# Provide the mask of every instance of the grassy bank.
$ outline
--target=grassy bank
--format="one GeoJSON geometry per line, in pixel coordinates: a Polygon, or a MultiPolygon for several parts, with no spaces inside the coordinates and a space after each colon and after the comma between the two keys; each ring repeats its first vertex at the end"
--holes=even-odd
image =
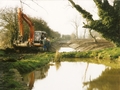
{"type": "Polygon", "coordinates": [[[28,88],[24,82],[22,80],[21,74],[30,72],[36,69],[37,68],[43,67],[44,66],[50,62],[50,59],[51,61],[54,57],[54,54],[49,52],[49,53],[44,52],[46,53],[44,53],[24,54],[9,53],[7,54],[3,51],[1,51],[0,54],[0,66],[1,70],[0,71],[0,75],[1,73],[3,77],[1,77],[0,78],[2,78],[2,83],[1,81],[0,86],[3,86],[1,87],[0,88],[2,90],[28,90],[28,88]]]}
{"type": "Polygon", "coordinates": [[[109,48],[102,50],[89,51],[81,52],[70,52],[64,53],[63,51],[62,55],[61,53],[62,57],[67,58],[93,58],[102,59],[106,59],[115,60],[119,58],[120,54],[120,48],[116,47],[117,48],[109,48]]]}
{"type": "Polygon", "coordinates": [[[120,48],[118,47],[114,47],[116,48],[109,48],[102,50],[89,51],[81,52],[71,52],[63,53],[65,52],[61,53],[61,58],[80,58],[81,61],[83,61],[97,63],[106,64],[104,65],[110,66],[114,68],[120,68],[120,48]],[[89,58],[90,59],[85,59],[85,58],[89,58]]]}
{"type": "Polygon", "coordinates": [[[40,68],[40,67],[44,66],[50,62],[50,60],[52,60],[54,56],[53,55],[52,53],[47,54],[49,53],[39,53],[37,54],[28,54],[24,55],[23,59],[20,60],[16,62],[12,63],[12,67],[17,69],[19,72],[23,74],[24,73],[25,73],[35,70],[36,68],[40,68]]]}

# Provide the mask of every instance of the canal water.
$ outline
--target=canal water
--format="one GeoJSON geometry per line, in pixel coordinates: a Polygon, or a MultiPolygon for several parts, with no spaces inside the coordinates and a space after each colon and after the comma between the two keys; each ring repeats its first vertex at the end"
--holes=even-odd
{"type": "Polygon", "coordinates": [[[104,65],[98,65],[90,63],[78,62],[62,62],[60,63],[55,64],[57,65],[50,66],[50,67],[45,78],[43,79],[37,79],[35,80],[34,85],[32,89],[33,90],[88,90],[86,89],[90,86],[86,85],[85,87],[84,82],[87,82],[95,79],[99,77],[101,74],[106,68],[104,65]]]}
{"type": "Polygon", "coordinates": [[[103,65],[102,64],[98,64],[82,62],[62,62],[60,63],[54,63],[56,64],[46,66],[42,68],[36,70],[24,76],[23,78],[26,83],[31,89],[32,90],[120,90],[120,71],[118,68],[117,70],[103,65]]]}
{"type": "MultiPolygon", "coordinates": [[[[26,83],[28,87],[32,90],[120,90],[120,69],[113,69],[107,66],[101,64],[97,64],[85,62],[79,62],[81,60],[77,60],[78,62],[63,62],[51,63],[48,65],[47,65],[44,67],[37,69],[34,71],[28,74],[23,76],[23,79],[26,83]]],[[[63,50],[66,50],[64,47],[63,50]]],[[[73,59],[72,61],[74,61],[73,59]]]]}
{"type": "Polygon", "coordinates": [[[72,52],[77,51],[75,49],[68,47],[61,47],[59,50],[59,52],[72,52]]]}

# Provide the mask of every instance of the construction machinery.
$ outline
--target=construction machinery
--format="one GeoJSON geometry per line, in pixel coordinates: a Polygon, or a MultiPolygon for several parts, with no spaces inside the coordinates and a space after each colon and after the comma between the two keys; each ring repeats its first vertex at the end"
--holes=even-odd
{"type": "Polygon", "coordinates": [[[28,15],[26,15],[22,12],[21,8],[18,8],[18,18],[19,32],[18,38],[16,41],[15,39],[14,46],[19,47],[42,47],[43,45],[43,40],[46,36],[47,33],[44,31],[36,31],[34,30],[34,26],[32,22],[27,16],[28,15]],[[28,40],[25,40],[23,39],[24,37],[23,22],[23,20],[28,24],[29,28],[29,33],[28,40]]]}

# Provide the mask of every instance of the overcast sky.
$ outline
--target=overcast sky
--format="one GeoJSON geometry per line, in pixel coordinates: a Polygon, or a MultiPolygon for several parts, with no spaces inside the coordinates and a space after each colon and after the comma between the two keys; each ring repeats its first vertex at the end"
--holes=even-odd
{"type": "MultiPolygon", "coordinates": [[[[80,14],[81,13],[78,13],[75,9],[70,6],[71,5],[69,1],[67,0],[32,0],[34,1],[30,0],[21,0],[22,1],[27,4],[22,4],[23,10],[24,13],[33,17],[36,17],[41,18],[47,22],[49,27],[55,31],[57,31],[62,34],[70,34],[74,32],[75,32],[75,30],[72,24],[71,25],[71,21],[75,20],[77,16],[78,19],[80,19],[80,26],[79,28],[82,34],[82,24],[83,20],[80,14]]],[[[73,0],[73,1],[81,6],[88,11],[89,11],[94,14],[94,18],[97,18],[97,12],[95,8],[96,8],[94,3],[93,0],[73,0]]],[[[0,5],[1,3],[0,7],[21,7],[20,0],[5,0],[0,0],[0,5]]]]}

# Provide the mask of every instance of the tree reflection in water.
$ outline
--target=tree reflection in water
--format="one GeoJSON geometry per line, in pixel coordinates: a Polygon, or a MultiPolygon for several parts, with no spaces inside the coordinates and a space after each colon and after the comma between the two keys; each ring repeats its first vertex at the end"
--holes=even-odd
{"type": "Polygon", "coordinates": [[[61,64],[60,62],[55,62],[56,70],[58,70],[60,68],[61,64]]]}
{"type": "Polygon", "coordinates": [[[107,68],[107,70],[106,68],[104,72],[102,72],[102,73],[98,78],[91,81],[85,82],[84,81],[84,86],[88,86],[88,89],[86,90],[120,90],[120,69],[111,69],[107,68]]]}
{"type": "Polygon", "coordinates": [[[49,65],[47,65],[41,68],[36,69],[36,70],[24,75],[23,76],[23,80],[27,85],[28,87],[29,85],[30,90],[34,87],[34,81],[37,79],[42,79],[46,77],[48,73],[49,65]]]}
{"type": "Polygon", "coordinates": [[[28,79],[29,81],[29,85],[28,83],[30,90],[31,90],[34,84],[35,79],[34,72],[31,72],[29,75],[28,79]]]}

